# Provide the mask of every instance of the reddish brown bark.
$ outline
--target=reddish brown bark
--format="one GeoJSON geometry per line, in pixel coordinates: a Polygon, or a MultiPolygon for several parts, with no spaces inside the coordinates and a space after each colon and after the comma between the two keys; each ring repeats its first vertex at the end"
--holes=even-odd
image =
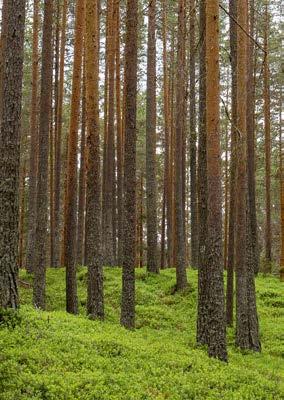
{"type": "Polygon", "coordinates": [[[148,36],[147,59],[147,77],[146,100],[146,192],[147,212],[146,216],[147,228],[147,270],[150,272],[155,273],[159,272],[157,253],[157,193],[156,170],[156,0],[150,0],[148,8],[148,36]]]}
{"type": "Polygon", "coordinates": [[[47,223],[48,225],[48,172],[49,138],[49,134],[51,118],[51,102],[52,80],[53,48],[52,34],[53,18],[53,1],[45,0],[44,5],[43,37],[42,42],[42,56],[41,79],[40,107],[39,118],[39,127],[38,144],[39,148],[38,155],[38,165],[37,169],[38,173],[37,192],[36,228],[35,257],[34,273],[33,302],[35,307],[45,309],[45,303],[46,255],[47,223]]]}
{"type": "Polygon", "coordinates": [[[82,74],[83,41],[84,31],[85,9],[85,0],[81,0],[76,2],[75,21],[75,32],[74,53],[71,106],[70,125],[68,140],[67,175],[67,185],[65,207],[65,231],[66,233],[64,247],[64,255],[66,270],[66,308],[67,312],[76,314],[78,312],[77,293],[76,270],[76,243],[77,221],[77,151],[80,105],[81,84],[82,74]]]}
{"type": "Polygon", "coordinates": [[[38,135],[38,86],[39,64],[39,53],[38,49],[39,33],[39,0],[34,0],[33,19],[33,39],[32,62],[32,91],[31,102],[30,125],[30,142],[29,175],[28,198],[28,211],[27,234],[27,241],[26,260],[25,262],[27,271],[32,272],[34,263],[35,247],[34,245],[35,241],[36,215],[36,205],[37,179],[38,135]]]}
{"type": "Polygon", "coordinates": [[[125,133],[124,156],[124,247],[122,289],[121,324],[127,328],[133,328],[135,324],[135,242],[136,220],[136,122],[137,79],[137,51],[138,17],[138,5],[137,0],[127,0],[127,4],[125,54],[125,133]]]}
{"type": "Polygon", "coordinates": [[[183,165],[184,131],[185,98],[185,4],[184,0],[179,0],[178,7],[178,32],[177,65],[176,94],[175,136],[175,229],[177,250],[176,253],[176,268],[177,290],[184,289],[187,285],[187,281],[185,259],[185,253],[184,210],[184,203],[183,199],[184,183],[183,165]]]}
{"type": "Polygon", "coordinates": [[[19,215],[18,192],[20,160],[20,141],[22,86],[23,68],[24,50],[23,52],[24,38],[25,10],[25,0],[15,0],[6,4],[7,8],[6,16],[7,20],[6,45],[2,53],[4,62],[2,73],[2,86],[0,96],[4,96],[1,102],[1,108],[0,151],[1,155],[0,160],[0,229],[1,233],[0,238],[0,308],[17,308],[19,304],[17,285],[18,265],[18,231],[19,215]]]}
{"type": "Polygon", "coordinates": [[[227,361],[226,338],[226,331],[224,299],[223,271],[222,254],[222,199],[221,176],[220,122],[220,112],[219,108],[220,98],[219,75],[219,4],[218,0],[206,0],[206,75],[211,78],[206,80],[206,118],[207,140],[207,183],[208,187],[207,208],[207,235],[205,255],[206,257],[206,268],[209,280],[208,293],[209,298],[208,309],[208,355],[217,358],[223,361],[227,361]]]}
{"type": "Polygon", "coordinates": [[[88,273],[88,289],[87,312],[94,318],[104,318],[104,310],[102,256],[101,206],[101,179],[100,156],[99,96],[99,8],[100,2],[97,0],[87,0],[86,7],[86,100],[87,122],[87,154],[86,158],[87,174],[86,207],[86,245],[88,273]]]}
{"type": "Polygon", "coordinates": [[[67,14],[68,0],[64,0],[62,9],[61,30],[60,50],[59,69],[58,96],[58,102],[56,111],[57,117],[56,116],[57,125],[56,132],[55,155],[55,159],[54,188],[55,186],[54,195],[54,237],[55,235],[54,244],[54,260],[56,266],[65,265],[64,260],[61,264],[60,255],[60,242],[61,232],[60,221],[61,199],[61,173],[62,157],[61,153],[62,149],[62,119],[63,107],[64,85],[64,73],[65,59],[66,37],[67,14]]]}

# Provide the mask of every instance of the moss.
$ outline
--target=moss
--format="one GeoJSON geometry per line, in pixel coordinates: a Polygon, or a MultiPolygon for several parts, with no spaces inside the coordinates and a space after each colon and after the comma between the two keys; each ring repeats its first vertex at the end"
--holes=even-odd
{"type": "MultiPolygon", "coordinates": [[[[272,303],[284,300],[281,283],[274,277],[257,277],[257,291],[263,352],[259,354],[248,353],[244,355],[234,347],[234,329],[228,329],[229,365],[208,358],[205,348],[196,346],[195,340],[197,277],[197,271],[189,271],[190,289],[183,293],[172,293],[175,281],[175,270],[162,271],[159,276],[145,274],[145,270],[137,270],[137,307],[136,330],[129,332],[119,325],[121,274],[120,269],[106,269],[105,289],[106,301],[106,322],[92,321],[85,316],[86,282],[84,278],[78,279],[78,293],[81,305],[79,317],[65,314],[65,278],[63,269],[47,271],[47,312],[35,310],[31,307],[31,287],[21,287],[22,306],[18,314],[21,322],[14,325],[12,330],[8,323],[0,325],[0,400],[56,399],[105,400],[190,400],[216,399],[235,400],[279,400],[284,398],[283,376],[284,332],[284,313],[272,313],[276,309],[272,303]]],[[[87,274],[85,268],[79,268],[78,277],[83,277],[87,274]]],[[[21,279],[27,280],[26,274],[22,273],[21,279]]]]}

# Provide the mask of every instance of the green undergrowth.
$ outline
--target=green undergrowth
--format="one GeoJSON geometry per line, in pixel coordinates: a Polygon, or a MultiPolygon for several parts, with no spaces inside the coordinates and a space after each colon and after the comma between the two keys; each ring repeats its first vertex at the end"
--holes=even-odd
{"type": "Polygon", "coordinates": [[[193,399],[260,400],[279,400],[284,398],[284,299],[283,286],[275,277],[257,277],[257,290],[262,346],[262,354],[242,353],[234,347],[234,329],[228,329],[229,364],[207,358],[206,349],[196,347],[195,340],[197,282],[197,271],[188,271],[190,286],[184,293],[176,293],[174,289],[175,275],[173,270],[165,270],[158,276],[149,275],[142,269],[136,272],[137,308],[136,330],[130,332],[119,326],[121,282],[121,269],[105,269],[105,298],[106,318],[105,322],[91,321],[85,315],[86,293],[86,269],[80,268],[78,272],[78,293],[80,308],[80,316],[73,316],[65,313],[65,282],[64,269],[47,271],[47,312],[35,310],[31,307],[31,278],[21,272],[21,309],[16,315],[10,312],[2,312],[0,320],[0,400],[36,399],[61,400],[77,399],[84,400],[148,400],[152,399],[187,400],[193,399]]]}

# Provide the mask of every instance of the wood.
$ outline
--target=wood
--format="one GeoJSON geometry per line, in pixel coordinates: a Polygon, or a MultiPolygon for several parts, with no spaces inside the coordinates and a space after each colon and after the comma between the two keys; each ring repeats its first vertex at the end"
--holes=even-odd
{"type": "Polygon", "coordinates": [[[65,208],[65,230],[66,234],[64,246],[64,255],[66,270],[66,311],[75,315],[78,311],[76,272],[76,250],[77,214],[77,153],[78,135],[80,108],[81,82],[82,76],[83,41],[85,16],[85,0],[76,1],[75,22],[74,60],[73,65],[72,90],[70,124],[68,140],[67,173],[67,184],[65,208]]]}
{"type": "Polygon", "coordinates": [[[137,84],[137,46],[138,32],[137,28],[138,24],[138,4],[137,0],[127,0],[126,32],[125,51],[125,82],[126,86],[125,91],[125,133],[124,156],[124,250],[123,263],[122,286],[121,324],[127,328],[134,328],[135,322],[135,249],[136,215],[136,118],[137,84]]]}

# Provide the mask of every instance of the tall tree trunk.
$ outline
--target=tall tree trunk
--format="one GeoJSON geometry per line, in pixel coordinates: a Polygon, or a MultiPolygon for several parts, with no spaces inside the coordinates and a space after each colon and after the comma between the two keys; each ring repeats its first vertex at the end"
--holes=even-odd
{"type": "Polygon", "coordinates": [[[113,244],[115,232],[113,230],[113,219],[115,211],[115,206],[114,181],[115,177],[114,170],[114,130],[115,104],[114,100],[115,78],[115,34],[114,30],[115,26],[114,0],[108,0],[108,7],[107,5],[108,16],[107,20],[108,24],[108,49],[107,53],[108,59],[108,95],[106,100],[108,101],[107,116],[107,139],[106,143],[105,172],[105,223],[104,231],[105,233],[104,248],[104,264],[112,267],[115,263],[114,245],[113,244]]]}
{"type": "MultiPolygon", "coordinates": [[[[255,165],[255,80],[254,71],[255,47],[252,40],[248,40],[248,80],[249,84],[247,87],[248,93],[247,104],[249,105],[247,108],[247,145],[248,167],[248,190],[249,212],[249,221],[251,232],[251,243],[252,247],[251,250],[255,273],[257,274],[259,269],[259,255],[257,225],[256,202],[255,165]]],[[[254,12],[255,3],[254,0],[250,0],[249,5],[250,5],[249,20],[249,31],[251,36],[254,37],[254,27],[255,23],[254,12]]]]}
{"type": "Polygon", "coordinates": [[[226,327],[224,307],[223,269],[222,258],[222,203],[221,172],[220,126],[219,105],[220,100],[219,75],[219,2],[216,0],[206,0],[206,75],[211,78],[206,80],[206,117],[207,139],[207,182],[208,186],[207,209],[207,227],[206,256],[206,266],[209,282],[209,311],[208,326],[209,324],[208,350],[209,356],[215,357],[225,361],[227,360],[226,339],[226,327]]]}
{"type": "Polygon", "coordinates": [[[196,4],[196,0],[191,0],[190,3],[190,196],[191,218],[191,265],[195,267],[198,265],[198,233],[197,210],[197,171],[196,162],[197,164],[196,155],[196,107],[195,94],[196,90],[195,79],[196,81],[195,66],[196,53],[195,44],[195,22],[196,14],[195,10],[196,4]]]}
{"type": "MultiPolygon", "coordinates": [[[[64,0],[63,5],[62,11],[61,34],[60,50],[59,71],[58,94],[58,102],[56,111],[57,115],[56,120],[57,122],[55,150],[55,166],[54,189],[54,237],[55,235],[54,244],[54,260],[56,266],[60,265],[60,230],[61,190],[61,170],[62,158],[61,154],[62,144],[62,126],[63,108],[64,86],[64,73],[65,59],[66,37],[67,14],[68,4],[68,0],[64,0]]],[[[61,264],[64,265],[65,263],[61,264]]]]}
{"type": "Polygon", "coordinates": [[[82,103],[81,126],[80,151],[80,162],[79,179],[78,202],[78,213],[77,236],[77,253],[76,257],[78,265],[83,265],[84,261],[84,250],[85,246],[84,243],[85,221],[86,190],[86,131],[86,87],[85,64],[85,56],[84,58],[83,65],[84,72],[83,70],[82,93],[82,103]]]}
{"type": "Polygon", "coordinates": [[[172,34],[171,43],[170,66],[171,64],[170,79],[170,91],[169,89],[170,106],[170,157],[169,161],[170,169],[169,183],[170,191],[169,204],[171,219],[172,244],[169,255],[169,264],[172,268],[176,263],[176,248],[177,250],[176,241],[176,223],[175,200],[175,132],[175,100],[174,102],[175,94],[175,42],[175,34],[173,30],[172,34]]]}
{"type": "Polygon", "coordinates": [[[199,55],[199,133],[198,156],[198,222],[199,226],[198,245],[198,303],[197,326],[197,342],[200,344],[208,344],[208,285],[209,285],[207,273],[205,266],[205,242],[207,235],[207,165],[206,156],[207,152],[206,139],[206,116],[205,112],[206,104],[206,63],[205,65],[206,36],[205,0],[200,0],[199,9],[200,48],[199,55]]]}
{"type": "MultiPolygon", "coordinates": [[[[120,49],[120,36],[118,33],[116,36],[116,52],[115,56],[116,66],[116,112],[117,134],[117,253],[117,257],[118,265],[122,267],[123,249],[123,125],[122,121],[121,98],[121,79],[120,72],[121,74],[120,49]]],[[[120,30],[120,1],[116,0],[118,4],[117,7],[117,14],[116,31],[119,32],[120,30]]]]}
{"type": "MultiPolygon", "coordinates": [[[[55,218],[55,214],[54,209],[56,193],[55,194],[56,159],[56,152],[58,133],[58,116],[57,112],[58,106],[59,82],[59,69],[60,47],[60,15],[61,17],[60,8],[60,2],[58,2],[56,6],[56,20],[54,40],[55,44],[54,59],[54,86],[53,90],[54,96],[54,109],[52,109],[54,118],[54,126],[52,122],[50,130],[51,134],[50,153],[50,266],[54,267],[58,266],[58,260],[56,260],[56,243],[55,218]]],[[[53,121],[53,117],[51,120],[53,121]]]]}
{"type": "MultiPolygon", "coordinates": [[[[161,233],[161,250],[160,263],[160,267],[161,269],[165,269],[166,267],[166,256],[165,251],[166,245],[165,247],[166,231],[166,189],[164,184],[164,186],[162,202],[162,214],[161,233]]],[[[166,182],[166,177],[164,177],[164,183],[166,182]]]]}
{"type": "Polygon", "coordinates": [[[137,0],[127,0],[126,33],[125,52],[125,82],[126,86],[125,99],[125,128],[124,161],[124,247],[122,289],[121,324],[127,328],[133,328],[135,324],[135,256],[136,200],[136,117],[137,85],[137,47],[138,25],[138,4],[137,0]]]}
{"type": "Polygon", "coordinates": [[[41,85],[39,123],[39,130],[38,141],[39,145],[38,158],[38,177],[37,190],[36,231],[34,276],[33,297],[33,303],[38,308],[45,309],[45,286],[46,264],[46,247],[48,215],[47,207],[48,203],[48,163],[49,141],[49,134],[51,118],[51,102],[52,80],[53,48],[52,34],[53,18],[53,1],[44,0],[44,16],[43,27],[42,50],[41,85]]]}
{"type": "MultiPolygon", "coordinates": [[[[224,190],[225,194],[224,197],[224,269],[228,270],[227,269],[228,253],[227,255],[228,247],[228,230],[229,214],[228,216],[229,206],[228,202],[229,198],[229,176],[228,172],[229,156],[229,127],[228,120],[226,120],[225,129],[225,163],[224,190]]],[[[229,100],[229,85],[227,85],[226,101],[226,105],[228,108],[229,100]]],[[[229,83],[229,73],[227,77],[229,83]]]]}
{"type": "Polygon", "coordinates": [[[226,302],[226,309],[227,323],[230,327],[233,323],[233,311],[234,303],[233,299],[234,293],[234,279],[235,257],[235,240],[236,198],[236,168],[237,162],[236,147],[237,133],[236,129],[237,123],[237,26],[232,17],[236,20],[237,16],[237,0],[230,0],[230,14],[232,18],[230,18],[230,36],[231,78],[232,82],[231,99],[231,112],[232,116],[231,135],[231,148],[230,171],[230,194],[229,217],[228,248],[227,273],[226,302]]]}
{"type": "Polygon", "coordinates": [[[283,164],[283,159],[284,155],[283,152],[282,127],[282,110],[283,106],[282,101],[282,86],[280,89],[280,97],[279,118],[280,126],[279,130],[280,156],[280,205],[281,211],[280,209],[281,215],[281,244],[280,265],[280,279],[282,283],[284,280],[284,185],[283,164]]]}
{"type": "Polygon", "coordinates": [[[176,100],[176,118],[175,123],[176,127],[175,134],[175,143],[176,147],[175,152],[175,206],[177,253],[176,275],[177,283],[177,290],[184,289],[187,285],[187,281],[185,259],[185,243],[184,220],[185,217],[183,203],[183,152],[184,124],[185,102],[185,31],[185,4],[184,0],[179,0],[178,7],[178,39],[177,62],[176,100]]]}
{"type": "Polygon", "coordinates": [[[101,179],[100,156],[99,91],[99,0],[87,0],[86,7],[86,99],[87,121],[87,184],[86,207],[86,245],[89,263],[88,264],[88,293],[87,310],[88,314],[95,318],[104,318],[104,310],[103,281],[102,254],[101,208],[101,179]]]}
{"type": "Polygon", "coordinates": [[[26,192],[26,160],[24,160],[23,163],[22,170],[20,176],[20,184],[19,193],[20,199],[19,203],[20,207],[19,214],[19,254],[18,258],[19,268],[23,268],[24,264],[24,256],[25,228],[25,224],[26,192]]]}
{"type": "Polygon", "coordinates": [[[269,48],[268,44],[269,26],[269,20],[268,5],[266,1],[265,12],[265,20],[264,43],[265,56],[264,57],[264,95],[263,93],[264,101],[264,118],[265,140],[265,186],[266,208],[265,240],[265,250],[266,268],[269,272],[271,269],[272,254],[271,251],[271,184],[271,143],[270,120],[270,82],[269,59],[269,48]]]}
{"type": "Polygon", "coordinates": [[[0,238],[0,308],[17,308],[19,304],[17,284],[18,266],[18,241],[19,215],[18,192],[20,161],[20,140],[23,64],[24,53],[23,49],[24,41],[25,7],[25,0],[16,0],[12,2],[10,0],[7,5],[7,28],[6,45],[3,51],[3,83],[1,94],[4,98],[1,102],[0,156],[0,229],[1,233],[0,238]]]}
{"type": "Polygon", "coordinates": [[[35,240],[36,218],[36,207],[37,203],[36,199],[37,187],[38,139],[38,86],[39,64],[39,53],[38,49],[39,35],[39,0],[34,0],[33,17],[33,38],[32,61],[32,91],[31,102],[30,125],[30,142],[29,175],[28,198],[28,210],[27,233],[27,249],[26,260],[25,262],[27,271],[32,272],[34,264],[35,246],[34,247],[35,240]]]}
{"type": "Polygon", "coordinates": [[[156,0],[150,0],[148,7],[148,37],[147,60],[147,87],[146,91],[147,95],[146,104],[146,189],[147,211],[147,215],[146,219],[147,223],[147,271],[154,273],[158,273],[159,271],[157,252],[157,193],[156,170],[156,0]]]}
{"type": "Polygon", "coordinates": [[[1,122],[2,114],[1,116],[2,108],[3,97],[4,69],[4,60],[6,48],[7,41],[8,27],[8,4],[9,0],[3,0],[2,5],[2,13],[1,18],[2,16],[1,25],[1,38],[0,59],[0,120],[1,122]]]}
{"type": "Polygon", "coordinates": [[[169,88],[169,78],[167,60],[168,62],[167,41],[167,15],[166,2],[167,1],[163,0],[162,7],[162,29],[163,51],[163,109],[165,140],[165,149],[164,172],[164,181],[165,203],[164,205],[166,209],[166,226],[167,234],[166,232],[167,240],[167,265],[171,267],[172,241],[173,243],[172,232],[172,198],[171,175],[172,169],[170,163],[170,147],[171,143],[170,132],[170,119],[169,88]]]}
{"type": "MultiPolygon", "coordinates": [[[[247,78],[247,38],[246,33],[238,27],[237,30],[237,71],[238,75],[237,94],[237,123],[238,131],[242,134],[238,135],[236,146],[237,166],[236,195],[236,301],[236,345],[242,349],[248,349],[260,351],[260,344],[258,330],[258,320],[257,316],[254,279],[254,272],[249,243],[251,238],[250,227],[248,220],[247,203],[248,199],[247,176],[247,163],[246,142],[247,138],[246,123],[247,94],[246,90],[247,78]]],[[[245,31],[247,31],[247,0],[237,0],[237,11],[238,21],[245,31]]]]}
{"type": "Polygon", "coordinates": [[[38,65],[38,61],[39,57],[38,50],[39,20],[39,0],[34,0],[33,21],[33,42],[32,65],[32,94],[31,103],[30,126],[30,149],[29,172],[28,206],[28,216],[27,239],[26,267],[28,272],[32,272],[35,260],[35,245],[34,247],[35,240],[36,218],[36,203],[37,205],[36,197],[37,187],[38,139],[38,65]]]}
{"type": "Polygon", "coordinates": [[[64,255],[66,266],[66,308],[67,312],[76,314],[78,310],[76,272],[76,243],[77,221],[77,153],[78,135],[80,108],[80,102],[82,69],[84,25],[85,13],[85,0],[77,0],[75,15],[75,31],[74,56],[72,86],[71,112],[70,119],[70,127],[68,141],[67,176],[67,194],[66,192],[65,229],[66,235],[65,240],[64,255]]]}

